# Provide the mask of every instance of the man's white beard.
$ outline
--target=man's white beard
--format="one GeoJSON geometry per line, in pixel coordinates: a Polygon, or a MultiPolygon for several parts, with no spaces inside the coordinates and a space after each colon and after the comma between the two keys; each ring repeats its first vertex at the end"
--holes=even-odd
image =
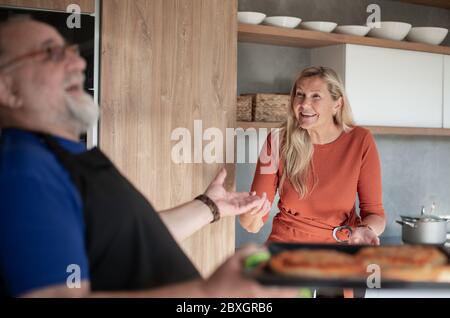
{"type": "Polygon", "coordinates": [[[65,95],[65,103],[70,116],[74,120],[75,120],[77,125],[80,130],[79,133],[81,134],[85,133],[98,121],[99,115],[99,107],[94,101],[91,95],[84,93],[80,96],[74,97],[67,93],[65,95]]]}

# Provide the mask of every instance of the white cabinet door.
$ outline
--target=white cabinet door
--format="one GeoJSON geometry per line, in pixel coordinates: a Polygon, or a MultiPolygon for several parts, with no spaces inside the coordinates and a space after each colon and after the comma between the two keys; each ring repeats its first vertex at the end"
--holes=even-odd
{"type": "Polygon", "coordinates": [[[441,128],[443,123],[442,112],[443,55],[429,53],[354,45],[347,45],[345,59],[346,63],[345,74],[347,91],[357,123],[363,125],[409,127],[424,127],[441,128]]]}
{"type": "Polygon", "coordinates": [[[444,119],[444,128],[450,128],[450,56],[445,54],[444,59],[444,74],[443,87],[444,113],[443,111],[444,119]]]}

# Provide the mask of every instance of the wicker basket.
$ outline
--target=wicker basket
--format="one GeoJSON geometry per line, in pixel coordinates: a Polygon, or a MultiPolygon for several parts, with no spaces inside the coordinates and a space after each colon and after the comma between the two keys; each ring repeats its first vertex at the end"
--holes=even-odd
{"type": "Polygon", "coordinates": [[[250,122],[253,120],[252,115],[252,113],[253,95],[243,95],[237,97],[237,121],[243,121],[250,122]]]}
{"type": "Polygon", "coordinates": [[[254,109],[254,121],[259,122],[280,122],[286,120],[290,103],[290,95],[276,94],[256,94],[254,97],[254,103],[253,101],[254,109]]]}

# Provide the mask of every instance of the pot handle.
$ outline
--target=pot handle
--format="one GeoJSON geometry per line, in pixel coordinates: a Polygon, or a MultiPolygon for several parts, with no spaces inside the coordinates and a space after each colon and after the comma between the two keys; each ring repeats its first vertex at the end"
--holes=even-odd
{"type": "Polygon", "coordinates": [[[413,223],[406,221],[402,221],[396,220],[396,224],[397,223],[403,226],[408,226],[412,228],[416,228],[416,225],[413,223]]]}

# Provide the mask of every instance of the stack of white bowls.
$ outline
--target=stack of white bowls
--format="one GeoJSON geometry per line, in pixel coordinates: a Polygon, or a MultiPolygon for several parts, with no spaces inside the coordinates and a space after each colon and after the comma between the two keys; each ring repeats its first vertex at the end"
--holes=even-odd
{"type": "Polygon", "coordinates": [[[324,32],[333,32],[341,34],[346,34],[356,36],[367,36],[377,38],[400,41],[406,39],[411,42],[423,43],[433,45],[438,45],[442,43],[448,34],[448,29],[436,27],[413,27],[409,23],[394,21],[383,21],[366,25],[345,25],[337,26],[335,22],[321,21],[310,21],[302,23],[302,19],[290,16],[273,16],[267,17],[265,13],[250,11],[241,11],[237,13],[239,23],[252,24],[256,25],[261,23],[272,26],[287,28],[295,28],[299,26],[303,29],[324,32]]]}

